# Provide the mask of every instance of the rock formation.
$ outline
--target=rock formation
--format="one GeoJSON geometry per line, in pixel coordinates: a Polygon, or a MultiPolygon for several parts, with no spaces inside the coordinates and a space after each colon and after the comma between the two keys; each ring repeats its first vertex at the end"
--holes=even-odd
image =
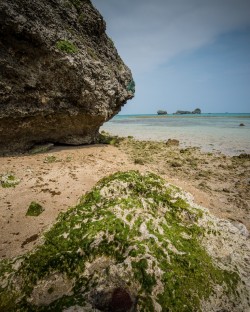
{"type": "Polygon", "coordinates": [[[159,115],[167,115],[167,111],[163,110],[158,110],[157,113],[159,115]]]}
{"type": "Polygon", "coordinates": [[[197,108],[193,111],[192,110],[192,114],[201,114],[201,109],[197,108]]]}
{"type": "Polygon", "coordinates": [[[175,139],[171,139],[171,138],[167,140],[166,145],[169,146],[179,146],[180,143],[179,140],[175,139]]]}
{"type": "Polygon", "coordinates": [[[72,144],[82,144],[95,142],[100,126],[120,111],[121,107],[134,95],[134,82],[130,71],[120,58],[111,39],[105,33],[106,25],[102,17],[89,0],[1,0],[0,6],[0,153],[27,149],[36,143],[46,142],[72,144]]]}
{"type": "Polygon", "coordinates": [[[177,110],[176,113],[173,114],[201,114],[201,109],[197,108],[193,111],[187,111],[177,110]]]}
{"type": "Polygon", "coordinates": [[[250,306],[250,278],[249,261],[250,257],[249,234],[242,223],[220,220],[210,215],[206,209],[195,205],[189,195],[185,194],[179,189],[168,184],[161,178],[151,173],[142,175],[135,171],[117,173],[101,180],[92,191],[85,195],[77,206],[60,215],[56,223],[44,236],[39,246],[25,255],[0,262],[0,311],[77,311],[142,312],[146,311],[159,312],[163,311],[182,312],[248,311],[250,306]]]}

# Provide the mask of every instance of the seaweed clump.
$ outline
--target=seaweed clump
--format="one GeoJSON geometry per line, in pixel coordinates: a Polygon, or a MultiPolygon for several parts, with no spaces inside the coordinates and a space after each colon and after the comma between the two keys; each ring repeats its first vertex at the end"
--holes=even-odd
{"type": "Polygon", "coordinates": [[[26,211],[26,216],[39,216],[44,210],[44,208],[38,203],[34,201],[32,201],[28,208],[27,213],[26,211]]]}
{"type": "Polygon", "coordinates": [[[20,179],[16,178],[14,174],[12,173],[6,173],[8,174],[0,175],[0,184],[1,184],[3,188],[9,188],[14,187],[20,183],[20,179]]]}
{"type": "Polygon", "coordinates": [[[180,190],[167,184],[164,180],[152,173],[141,174],[136,171],[116,173],[103,179],[87,194],[83,197],[78,205],[61,214],[52,228],[44,234],[44,242],[31,252],[23,256],[0,263],[0,310],[12,311],[61,311],[73,306],[84,306],[85,311],[94,311],[95,307],[102,311],[174,311],[178,312],[193,311],[202,311],[202,303],[215,293],[218,285],[223,288],[222,295],[237,303],[237,285],[240,277],[237,272],[217,266],[201,243],[207,230],[198,225],[204,211],[193,207],[185,200],[180,190]],[[123,302],[123,307],[120,307],[119,299],[123,302]]]}

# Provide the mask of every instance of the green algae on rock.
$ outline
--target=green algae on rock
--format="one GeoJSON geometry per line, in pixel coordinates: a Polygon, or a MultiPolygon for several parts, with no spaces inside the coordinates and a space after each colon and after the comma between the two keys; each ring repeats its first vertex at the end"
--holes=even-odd
{"type": "Polygon", "coordinates": [[[39,216],[44,210],[44,209],[39,203],[32,201],[26,213],[26,216],[39,216]]]}
{"type": "Polygon", "coordinates": [[[20,183],[20,179],[16,178],[14,174],[12,173],[5,173],[7,174],[0,175],[0,183],[3,188],[9,188],[14,187],[20,183]]]}
{"type": "MultiPolygon", "coordinates": [[[[79,307],[78,311],[205,311],[216,311],[224,305],[237,311],[242,311],[250,305],[247,299],[247,284],[242,273],[244,265],[234,266],[234,257],[228,262],[219,257],[213,257],[215,251],[206,247],[212,242],[219,244],[221,238],[227,244],[226,236],[220,232],[221,227],[216,225],[217,219],[210,217],[207,211],[192,204],[189,198],[183,194],[181,190],[166,183],[163,179],[151,173],[141,174],[136,171],[116,173],[101,180],[89,193],[82,197],[78,205],[59,215],[58,220],[50,230],[44,234],[43,243],[32,252],[20,257],[0,263],[0,310],[17,311],[69,311],[70,307],[79,307]]],[[[236,239],[240,248],[246,242],[240,237],[236,227],[227,231],[228,224],[224,222],[223,227],[232,243],[236,239]],[[237,238],[231,239],[231,235],[238,235],[237,238]]]]}

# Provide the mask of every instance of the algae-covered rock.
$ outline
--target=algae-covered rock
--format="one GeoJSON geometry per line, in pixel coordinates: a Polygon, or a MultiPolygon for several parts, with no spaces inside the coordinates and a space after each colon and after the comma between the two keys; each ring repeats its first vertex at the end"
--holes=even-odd
{"type": "Polygon", "coordinates": [[[28,208],[27,213],[26,211],[26,216],[39,216],[44,210],[44,208],[38,203],[34,201],[32,201],[28,208]]]}
{"type": "Polygon", "coordinates": [[[78,205],[59,215],[58,220],[44,236],[42,244],[26,255],[0,263],[0,310],[7,311],[136,311],[189,311],[245,311],[250,307],[249,298],[249,243],[247,235],[229,222],[212,217],[205,209],[194,205],[189,197],[157,176],[151,173],[141,174],[135,171],[117,173],[101,180],[92,191],[82,197],[78,205]]]}
{"type": "Polygon", "coordinates": [[[9,188],[14,187],[20,183],[20,179],[16,178],[14,174],[12,173],[7,173],[5,174],[0,174],[0,183],[3,188],[9,188]]]}

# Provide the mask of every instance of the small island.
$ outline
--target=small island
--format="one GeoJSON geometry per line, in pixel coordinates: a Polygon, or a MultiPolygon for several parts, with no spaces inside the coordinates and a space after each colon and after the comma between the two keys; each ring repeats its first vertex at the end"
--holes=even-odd
{"type": "Polygon", "coordinates": [[[199,108],[194,109],[196,110],[191,111],[187,111],[177,110],[176,113],[173,113],[178,115],[181,114],[201,114],[201,109],[199,108]]]}
{"type": "Polygon", "coordinates": [[[167,111],[163,110],[158,110],[157,113],[159,115],[167,115],[167,111]]]}

